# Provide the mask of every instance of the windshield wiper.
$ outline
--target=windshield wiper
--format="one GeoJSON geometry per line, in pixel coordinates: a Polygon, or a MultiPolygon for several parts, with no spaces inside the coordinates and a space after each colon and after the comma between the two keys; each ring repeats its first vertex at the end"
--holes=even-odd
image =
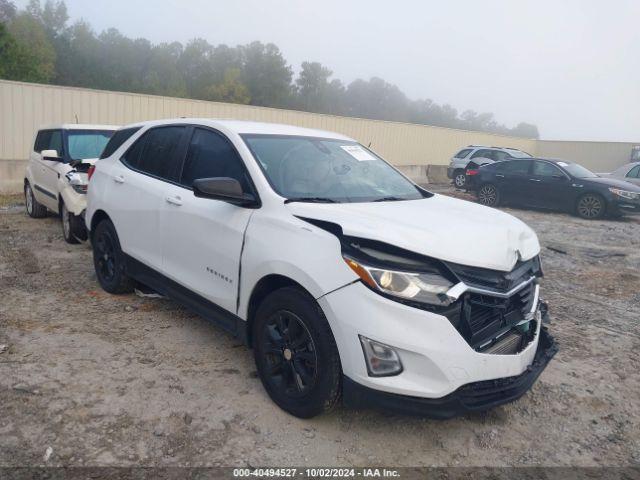
{"type": "Polygon", "coordinates": [[[324,197],[294,197],[285,199],[284,203],[286,204],[294,202],[298,202],[319,203],[338,203],[337,201],[330,198],[324,197]]]}
{"type": "Polygon", "coordinates": [[[393,196],[388,196],[386,197],[379,198],[371,201],[374,202],[393,201],[398,201],[407,200],[404,198],[393,196]]]}

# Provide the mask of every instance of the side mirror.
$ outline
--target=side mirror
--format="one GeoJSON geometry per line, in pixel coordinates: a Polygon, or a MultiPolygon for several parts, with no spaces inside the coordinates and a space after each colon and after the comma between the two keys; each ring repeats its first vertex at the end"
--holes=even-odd
{"type": "Polygon", "coordinates": [[[558,181],[563,181],[567,179],[568,178],[563,175],[557,174],[553,174],[555,175],[552,175],[552,178],[558,181]]]}
{"type": "Polygon", "coordinates": [[[43,150],[41,153],[41,158],[44,160],[56,162],[62,162],[65,160],[64,159],[58,156],[58,152],[55,150],[43,150]]]}
{"type": "Polygon", "coordinates": [[[199,197],[213,199],[224,201],[235,205],[252,208],[258,207],[258,202],[253,194],[243,192],[241,185],[236,179],[225,177],[215,177],[213,178],[203,178],[194,180],[193,185],[194,196],[199,197]]]}

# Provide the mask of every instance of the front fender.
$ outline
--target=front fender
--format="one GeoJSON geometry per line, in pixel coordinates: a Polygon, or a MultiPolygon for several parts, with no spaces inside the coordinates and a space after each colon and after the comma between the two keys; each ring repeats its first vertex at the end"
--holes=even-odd
{"type": "Polygon", "coordinates": [[[78,194],[69,183],[65,176],[61,176],[58,186],[60,195],[66,206],[68,211],[79,217],[85,209],[87,204],[86,198],[86,194],[78,194]]]}
{"type": "Polygon", "coordinates": [[[242,319],[247,319],[250,296],[258,282],[268,275],[280,275],[295,281],[317,299],[336,289],[348,284],[358,279],[357,275],[342,260],[340,243],[337,237],[317,227],[291,216],[286,218],[262,215],[257,212],[253,216],[247,229],[245,245],[241,261],[241,284],[238,314],[242,319]]]}

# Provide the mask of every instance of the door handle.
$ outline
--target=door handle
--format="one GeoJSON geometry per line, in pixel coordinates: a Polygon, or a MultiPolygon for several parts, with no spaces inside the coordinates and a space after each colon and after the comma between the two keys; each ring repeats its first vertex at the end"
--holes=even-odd
{"type": "Polygon", "coordinates": [[[166,197],[166,199],[165,199],[167,203],[178,206],[181,206],[183,202],[179,196],[174,196],[176,197],[166,197]]]}
{"type": "Polygon", "coordinates": [[[120,175],[118,176],[113,177],[113,181],[116,183],[121,184],[125,182],[124,176],[120,175]]]}
{"type": "Polygon", "coordinates": [[[539,179],[529,179],[530,181],[537,182],[541,182],[541,180],[539,179]]]}
{"type": "Polygon", "coordinates": [[[504,175],[502,174],[496,174],[495,177],[498,178],[504,178],[504,175]]]}

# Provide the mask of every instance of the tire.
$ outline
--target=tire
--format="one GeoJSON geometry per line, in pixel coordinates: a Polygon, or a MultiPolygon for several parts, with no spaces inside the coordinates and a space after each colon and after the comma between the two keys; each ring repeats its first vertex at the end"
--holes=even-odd
{"type": "Polygon", "coordinates": [[[46,207],[38,202],[35,197],[29,182],[25,182],[24,188],[25,200],[26,209],[29,216],[33,218],[42,218],[47,215],[47,211],[46,207]]]}
{"type": "Polygon", "coordinates": [[[486,206],[493,207],[497,207],[500,205],[501,197],[500,193],[498,189],[494,184],[487,183],[480,186],[477,191],[477,198],[479,203],[486,206]]]}
{"type": "Polygon", "coordinates": [[[67,210],[66,204],[61,200],[60,207],[60,213],[63,235],[66,242],[70,244],[76,244],[80,242],[76,237],[77,222],[75,220],[75,216],[67,210]]]}
{"type": "Polygon", "coordinates": [[[329,411],[337,404],[340,398],[342,377],[340,359],[336,344],[329,325],[321,309],[314,299],[299,288],[291,287],[284,287],[268,295],[257,309],[253,327],[253,347],[257,370],[264,387],[271,398],[280,408],[299,418],[310,418],[329,411]]]}
{"type": "Polygon", "coordinates": [[[466,187],[466,175],[465,170],[461,169],[454,171],[453,178],[453,183],[456,188],[463,189],[466,187]]]}
{"type": "Polygon", "coordinates": [[[120,246],[118,237],[115,228],[110,220],[104,219],[97,225],[92,238],[93,257],[95,270],[98,281],[103,289],[108,292],[114,294],[120,294],[133,292],[135,284],[134,280],[126,275],[125,264],[125,258],[120,246]]]}
{"type": "Polygon", "coordinates": [[[576,205],[576,212],[579,217],[586,219],[598,219],[603,217],[606,211],[606,201],[601,195],[593,193],[586,193],[579,198],[576,205]]]}

